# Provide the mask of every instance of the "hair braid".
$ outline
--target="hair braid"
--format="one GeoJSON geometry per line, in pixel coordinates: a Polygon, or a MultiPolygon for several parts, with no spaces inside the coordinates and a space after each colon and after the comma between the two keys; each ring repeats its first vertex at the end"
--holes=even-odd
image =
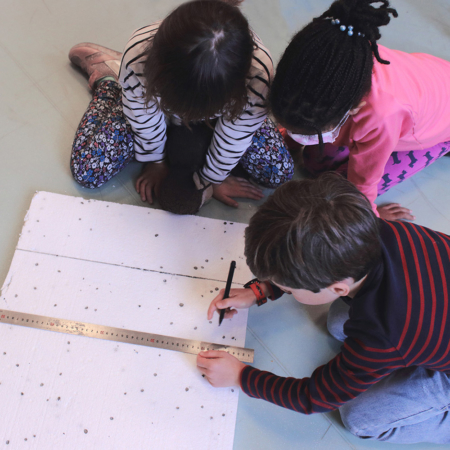
{"type": "Polygon", "coordinates": [[[397,11],[389,6],[389,0],[337,0],[321,16],[316,18],[298,33],[294,37],[285,51],[278,65],[269,96],[269,104],[276,119],[289,129],[304,134],[318,134],[321,142],[321,131],[332,126],[336,126],[348,110],[356,106],[370,90],[374,56],[379,63],[390,64],[380,57],[377,41],[381,36],[379,27],[389,24],[391,16],[398,17],[397,11]],[[339,19],[341,24],[354,27],[354,35],[350,36],[331,23],[332,18],[339,19]],[[377,9],[372,3],[382,3],[377,9]]]}

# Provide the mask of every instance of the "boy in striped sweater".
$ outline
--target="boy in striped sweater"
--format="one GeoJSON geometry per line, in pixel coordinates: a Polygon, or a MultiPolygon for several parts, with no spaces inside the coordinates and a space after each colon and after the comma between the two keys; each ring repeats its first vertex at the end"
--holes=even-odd
{"type": "Polygon", "coordinates": [[[344,425],[357,437],[397,443],[429,442],[450,444],[450,314],[449,310],[450,236],[410,223],[385,221],[376,217],[366,197],[349,182],[337,174],[328,173],[315,180],[293,181],[279,188],[252,218],[246,232],[245,251],[248,265],[257,278],[245,289],[231,290],[230,298],[223,300],[223,291],[212,302],[208,312],[209,319],[217,311],[227,308],[227,317],[232,317],[239,309],[277,299],[285,292],[291,294],[299,302],[312,305],[332,303],[328,317],[328,329],[333,336],[343,342],[340,353],[326,364],[316,369],[310,377],[301,379],[285,378],[247,366],[225,352],[201,352],[196,364],[213,386],[239,385],[246,394],[305,414],[327,412],[339,408],[344,425]]]}

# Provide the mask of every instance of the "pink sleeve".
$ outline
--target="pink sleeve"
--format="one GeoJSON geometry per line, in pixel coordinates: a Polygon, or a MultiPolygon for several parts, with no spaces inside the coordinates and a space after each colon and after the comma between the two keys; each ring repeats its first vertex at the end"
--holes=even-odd
{"type": "Polygon", "coordinates": [[[410,117],[397,111],[396,113],[382,118],[376,118],[374,114],[363,114],[358,117],[354,133],[354,139],[350,146],[350,151],[348,169],[348,180],[355,184],[358,189],[367,196],[372,205],[374,212],[378,216],[377,208],[374,202],[377,197],[378,189],[378,185],[385,172],[386,165],[390,156],[397,146],[400,137],[409,129],[410,117]]]}

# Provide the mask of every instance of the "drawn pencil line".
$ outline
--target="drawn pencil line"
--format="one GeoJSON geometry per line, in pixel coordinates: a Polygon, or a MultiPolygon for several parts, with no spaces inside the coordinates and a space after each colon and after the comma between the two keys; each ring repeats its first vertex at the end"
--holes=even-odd
{"type": "MultiPolygon", "coordinates": [[[[63,255],[59,255],[50,253],[31,250],[16,248],[17,251],[32,253],[49,256],[54,256],[56,257],[74,260],[106,265],[136,270],[177,276],[208,281],[212,281],[222,283],[226,282],[223,280],[190,275],[175,273],[137,267],[130,266],[121,264],[109,263],[101,261],[97,261],[88,259],[74,257],[63,255]]],[[[234,283],[232,284],[243,285],[243,283],[232,282],[234,283]]]]}

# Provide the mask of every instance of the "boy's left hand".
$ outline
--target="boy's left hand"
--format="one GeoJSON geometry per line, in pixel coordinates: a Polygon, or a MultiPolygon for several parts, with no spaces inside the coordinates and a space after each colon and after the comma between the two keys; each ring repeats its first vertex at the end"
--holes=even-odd
{"type": "Polygon", "coordinates": [[[212,350],[210,351],[200,352],[197,357],[197,366],[201,373],[205,375],[205,376],[212,386],[217,387],[239,386],[241,372],[246,365],[238,360],[238,359],[224,351],[218,351],[212,350]]]}

